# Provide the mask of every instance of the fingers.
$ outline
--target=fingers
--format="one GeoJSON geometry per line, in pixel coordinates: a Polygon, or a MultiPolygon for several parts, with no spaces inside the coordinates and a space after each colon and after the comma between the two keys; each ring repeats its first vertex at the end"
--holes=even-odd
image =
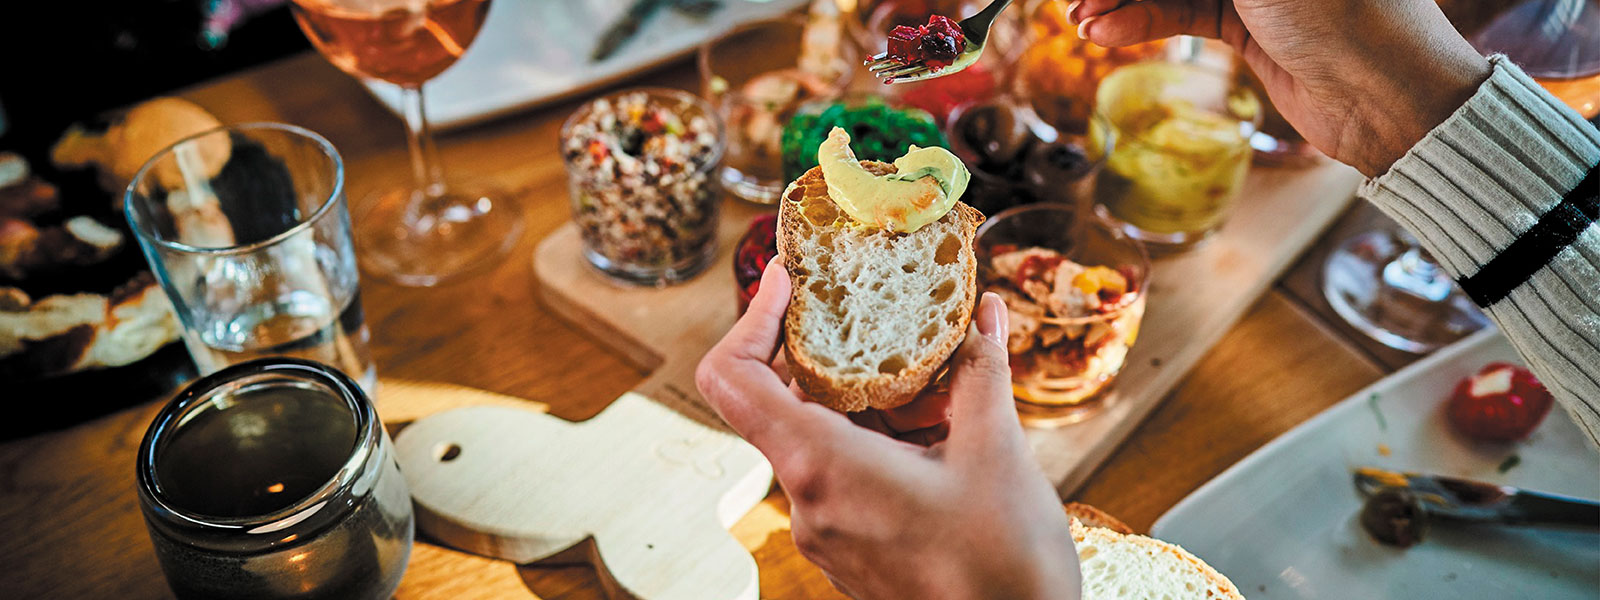
{"type": "Polygon", "coordinates": [[[1219,9],[1222,0],[1084,0],[1067,15],[1078,27],[1078,36],[1101,46],[1118,47],[1180,35],[1190,35],[1214,38],[1220,37],[1223,12],[1219,9]]]}
{"type": "Polygon", "coordinates": [[[948,421],[950,417],[950,393],[936,390],[927,390],[909,403],[892,409],[881,411],[883,424],[895,432],[906,432],[931,427],[948,421]]]}
{"type": "Polygon", "coordinates": [[[760,449],[778,424],[805,417],[795,416],[807,412],[796,410],[801,403],[767,363],[777,348],[782,318],[790,297],[790,280],[784,268],[776,259],[764,271],[760,287],[746,313],[704,357],[696,370],[696,384],[703,396],[731,427],[760,449]]]}
{"type": "Polygon", "coordinates": [[[1022,443],[1021,430],[1013,399],[1008,355],[1005,345],[1008,327],[1004,302],[994,293],[984,293],[975,312],[965,340],[957,350],[952,364],[951,421],[950,442],[958,447],[982,446],[996,449],[1022,443]]]}

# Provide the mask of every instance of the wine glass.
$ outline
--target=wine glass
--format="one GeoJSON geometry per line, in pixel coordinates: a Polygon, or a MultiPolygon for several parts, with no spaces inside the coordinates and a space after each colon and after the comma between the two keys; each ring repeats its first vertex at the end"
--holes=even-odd
{"type": "Polygon", "coordinates": [[[1323,293],[1335,312],[1358,330],[1389,347],[1416,354],[1426,353],[1455,341],[1487,325],[1489,321],[1408,231],[1380,228],[1359,234],[1345,241],[1329,255],[1323,271],[1323,293]]]}
{"type": "Polygon", "coordinates": [[[1600,116],[1600,2],[1593,0],[1456,0],[1441,4],[1447,15],[1474,47],[1484,54],[1503,53],[1552,94],[1589,120],[1600,116]]]}
{"type": "Polygon", "coordinates": [[[311,42],[333,64],[353,76],[383,80],[400,86],[413,176],[412,185],[381,190],[368,197],[354,219],[359,261],[367,272],[403,285],[427,287],[491,264],[513,246],[523,226],[519,208],[500,194],[445,183],[424,109],[423,84],[452,65],[477,36],[489,8],[489,0],[293,0],[292,13],[311,42]]]}

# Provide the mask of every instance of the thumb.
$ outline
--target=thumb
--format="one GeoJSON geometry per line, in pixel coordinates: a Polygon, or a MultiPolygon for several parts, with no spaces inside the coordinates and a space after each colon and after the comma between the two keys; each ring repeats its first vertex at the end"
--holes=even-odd
{"type": "Polygon", "coordinates": [[[1021,429],[1013,399],[1009,358],[1005,342],[1008,330],[1006,306],[998,295],[986,292],[982,296],[975,311],[965,339],[956,352],[952,365],[950,442],[957,447],[964,446],[1002,448],[1022,443],[1021,429]]]}

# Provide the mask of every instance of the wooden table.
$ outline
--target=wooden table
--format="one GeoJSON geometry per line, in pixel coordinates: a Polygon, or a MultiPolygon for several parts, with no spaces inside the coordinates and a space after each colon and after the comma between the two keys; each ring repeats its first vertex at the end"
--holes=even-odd
{"type": "MultiPolygon", "coordinates": [[[[455,384],[546,402],[557,416],[575,420],[589,418],[645,376],[539,306],[528,256],[537,242],[568,218],[566,180],[556,143],[559,124],[578,104],[574,101],[472,127],[439,138],[440,151],[450,174],[499,184],[526,204],[527,232],[510,258],[489,273],[436,289],[409,289],[364,280],[364,302],[379,370],[384,376],[455,384]]],[[[1073,499],[1103,507],[1141,531],[1186,494],[1269,440],[1411,359],[1379,348],[1337,321],[1315,290],[1322,256],[1333,242],[1374,222],[1376,214],[1361,203],[1247,314],[1073,499]]],[[[135,448],[160,401],[152,401],[68,430],[0,444],[0,595],[18,598],[158,598],[169,596],[136,507],[132,467],[135,448]]],[[[352,200],[374,186],[409,178],[401,123],[351,80],[311,53],[187,90],[182,94],[211,110],[225,122],[283,121],[321,132],[339,148],[347,162],[352,200]]],[[[398,598],[448,598],[463,590],[505,590],[509,597],[596,598],[602,592],[588,567],[517,567],[420,543],[414,553],[398,598]]],[[[786,531],[774,531],[756,549],[763,598],[836,598],[822,574],[800,557],[786,531]]],[[[681,61],[631,83],[693,88],[693,65],[681,61]]],[[[763,507],[786,512],[780,492],[763,507]]]]}

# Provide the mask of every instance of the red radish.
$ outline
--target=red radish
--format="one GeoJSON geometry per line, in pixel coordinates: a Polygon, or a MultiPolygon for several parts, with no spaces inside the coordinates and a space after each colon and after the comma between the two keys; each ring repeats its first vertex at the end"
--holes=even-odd
{"type": "Polygon", "coordinates": [[[1531,372],[1519,366],[1496,361],[1485,366],[1475,374],[1460,381],[1455,387],[1446,407],[1447,417],[1456,430],[1472,439],[1494,441],[1512,441],[1525,438],[1542,422],[1553,404],[1553,397],[1531,372]]]}

